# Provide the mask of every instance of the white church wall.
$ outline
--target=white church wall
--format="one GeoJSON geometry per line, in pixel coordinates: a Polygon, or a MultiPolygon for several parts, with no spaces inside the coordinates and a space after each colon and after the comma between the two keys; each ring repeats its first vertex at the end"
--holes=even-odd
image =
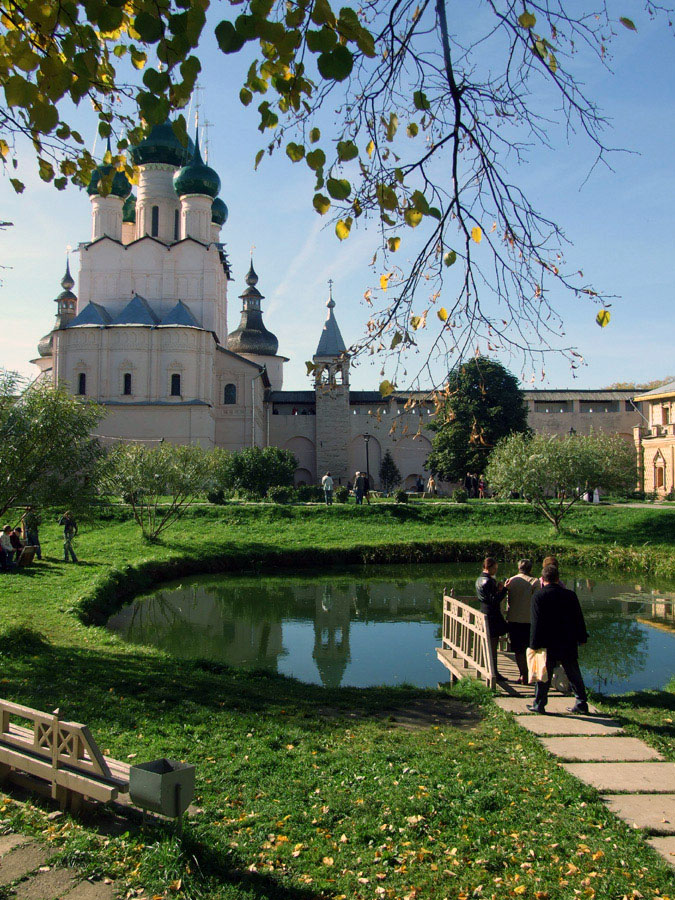
{"type": "Polygon", "coordinates": [[[147,442],[152,445],[160,439],[177,444],[195,444],[208,449],[214,446],[214,423],[211,409],[206,406],[176,405],[127,405],[107,406],[105,418],[97,426],[99,435],[110,440],[104,442],[134,441],[147,442]]]}

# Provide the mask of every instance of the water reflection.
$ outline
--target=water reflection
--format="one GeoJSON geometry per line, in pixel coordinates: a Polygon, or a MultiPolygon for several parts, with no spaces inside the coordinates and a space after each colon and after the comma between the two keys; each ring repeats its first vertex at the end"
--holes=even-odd
{"type": "MultiPolygon", "coordinates": [[[[235,667],[265,669],[329,687],[409,683],[429,687],[447,678],[434,653],[440,642],[441,600],[444,585],[453,586],[458,596],[470,596],[476,574],[474,566],[446,566],[385,567],[306,577],[199,577],[136,601],[111,619],[107,625],[130,642],[156,645],[179,657],[206,658],[235,667]]],[[[589,685],[607,691],[662,686],[672,676],[675,656],[675,632],[653,628],[652,624],[673,623],[674,592],[670,594],[641,585],[568,577],[567,584],[579,593],[591,638],[580,656],[589,685]]]]}

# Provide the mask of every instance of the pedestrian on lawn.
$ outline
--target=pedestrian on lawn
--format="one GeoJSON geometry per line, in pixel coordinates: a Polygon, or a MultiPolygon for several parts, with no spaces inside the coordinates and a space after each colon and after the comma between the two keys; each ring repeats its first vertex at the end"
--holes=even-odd
{"type": "Polygon", "coordinates": [[[330,472],[327,472],[322,479],[322,485],[324,492],[326,506],[330,506],[333,502],[333,498],[334,482],[330,472]]]}
{"type": "Polygon", "coordinates": [[[68,510],[59,519],[58,524],[64,528],[64,561],[69,562],[69,555],[72,559],[72,562],[77,563],[78,561],[73,548],[72,542],[78,531],[78,527],[75,519],[68,510]]]}

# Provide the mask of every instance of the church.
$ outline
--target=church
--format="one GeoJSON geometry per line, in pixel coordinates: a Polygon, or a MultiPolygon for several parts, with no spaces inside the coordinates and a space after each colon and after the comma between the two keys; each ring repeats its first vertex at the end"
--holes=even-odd
{"type": "MultiPolygon", "coordinates": [[[[80,268],[77,289],[68,264],[58,296],[55,328],[39,342],[36,363],[41,375],[68,386],[77,395],[95,400],[107,410],[99,429],[104,441],[165,441],[236,450],[253,446],[277,446],[291,450],[297,459],[296,483],[315,483],[329,470],[338,484],[353,479],[355,470],[368,471],[375,486],[383,454],[390,449],[407,488],[429,475],[424,466],[432,444],[426,426],[434,412],[424,393],[397,392],[383,399],[378,391],[350,391],[350,360],[336,317],[332,291],[328,295],[326,320],[314,353],[313,386],[306,391],[283,391],[283,367],[288,358],[279,353],[278,339],[263,323],[263,299],[252,260],[240,297],[239,326],[228,331],[232,271],[222,238],[229,211],[219,195],[220,177],[202,158],[198,140],[181,145],[169,122],[155,127],[130,153],[139,175],[136,197],[126,176],[103,163],[94,170],[87,191],[91,201],[92,239],[79,245],[80,268]],[[99,192],[102,179],[113,185],[105,197],[99,192]]],[[[640,417],[630,391],[525,391],[532,428],[553,433],[587,432],[595,427],[624,434],[630,439],[640,417]]]]}

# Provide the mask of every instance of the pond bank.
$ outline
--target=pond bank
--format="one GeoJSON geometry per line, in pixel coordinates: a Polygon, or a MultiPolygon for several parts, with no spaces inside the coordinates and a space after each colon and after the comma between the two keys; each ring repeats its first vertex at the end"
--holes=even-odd
{"type": "MultiPolygon", "coordinates": [[[[0,578],[0,647],[4,696],[37,708],[61,708],[65,717],[88,724],[100,746],[118,759],[167,757],[198,761],[197,803],[204,811],[187,824],[182,839],[163,827],[102,836],[94,823],[47,819],[50,806],[0,802],[0,820],[49,839],[64,861],[77,860],[79,870],[112,878],[126,890],[141,890],[146,896],[195,900],[309,900],[320,896],[360,898],[437,897],[440,878],[448,896],[547,896],[559,900],[592,887],[612,900],[638,890],[646,897],[675,891],[675,875],[639,838],[607,812],[592,789],[580,785],[559,767],[532,736],[517,728],[477,684],[463,685],[447,695],[471,707],[472,728],[439,722],[413,731],[396,726],[381,710],[410,710],[439,696],[438,692],[407,688],[327,689],[260,672],[245,673],[203,661],[174,660],[156,649],[128,646],[102,628],[81,621],[127,599],[159,573],[165,578],[182,577],[206,562],[228,572],[234,562],[323,566],[346,553],[357,554],[356,562],[391,561],[388,554],[471,553],[474,559],[497,547],[512,559],[527,550],[540,556],[554,548],[566,563],[582,547],[588,561],[641,555],[643,570],[656,571],[658,561],[672,555],[669,535],[675,535],[669,510],[589,510],[569,520],[576,533],[554,537],[525,507],[503,510],[495,503],[466,509],[415,507],[404,512],[381,503],[369,510],[259,507],[194,511],[157,546],[143,544],[133,523],[110,518],[81,529],[77,546],[83,565],[66,565],[59,559],[60,541],[55,524],[42,530],[47,560],[24,573],[0,578]]],[[[653,725],[640,726],[657,734],[664,754],[673,759],[666,692],[648,692],[653,725]]]]}

